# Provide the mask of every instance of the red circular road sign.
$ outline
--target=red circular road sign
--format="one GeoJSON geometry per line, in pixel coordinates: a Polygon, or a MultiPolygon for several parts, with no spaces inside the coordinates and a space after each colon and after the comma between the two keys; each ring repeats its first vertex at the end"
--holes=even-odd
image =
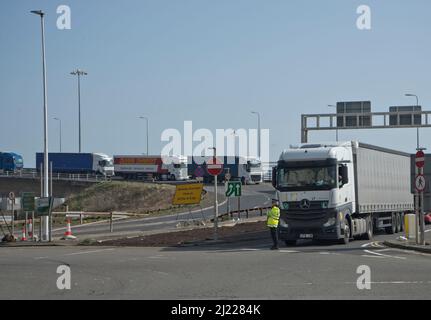
{"type": "Polygon", "coordinates": [[[223,171],[223,165],[221,161],[220,163],[220,160],[214,157],[207,161],[207,170],[210,175],[215,176],[220,175],[223,171]]]}
{"type": "Polygon", "coordinates": [[[421,168],[423,168],[425,164],[425,155],[423,151],[419,151],[416,153],[415,164],[416,162],[416,167],[421,168]]]}

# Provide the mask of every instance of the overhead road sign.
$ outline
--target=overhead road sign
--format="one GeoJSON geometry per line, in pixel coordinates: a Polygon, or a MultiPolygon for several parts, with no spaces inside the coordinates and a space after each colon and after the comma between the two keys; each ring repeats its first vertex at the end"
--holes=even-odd
{"type": "Polygon", "coordinates": [[[352,113],[351,109],[345,109],[350,112],[342,113],[342,106],[340,106],[340,112],[328,114],[329,113],[319,114],[301,114],[301,143],[308,143],[308,135],[310,131],[317,131],[363,129],[383,129],[406,128],[431,128],[431,111],[409,111],[387,112],[369,112],[371,113],[362,112],[352,113]],[[416,124],[417,120],[409,124],[402,124],[401,119],[399,125],[391,124],[391,117],[401,118],[402,116],[419,117],[421,118],[421,124],[416,124]]]}

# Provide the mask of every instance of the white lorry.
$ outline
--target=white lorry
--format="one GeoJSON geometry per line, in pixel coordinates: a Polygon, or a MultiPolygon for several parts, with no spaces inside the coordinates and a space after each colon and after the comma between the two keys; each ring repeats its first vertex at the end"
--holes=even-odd
{"type": "Polygon", "coordinates": [[[116,176],[120,176],[126,179],[135,180],[147,179],[179,181],[189,179],[187,171],[187,157],[183,156],[161,157],[163,156],[129,155],[114,155],[114,167],[116,176]]]}
{"type": "Polygon", "coordinates": [[[294,245],[298,239],[335,240],[345,244],[354,238],[372,239],[374,229],[383,229],[390,234],[402,231],[404,227],[404,214],[414,212],[414,200],[411,192],[410,159],[409,154],[356,142],[344,142],[325,144],[305,144],[291,148],[283,152],[272,174],[273,185],[276,189],[276,196],[279,201],[281,210],[280,228],[280,237],[288,245],[294,245]]]}

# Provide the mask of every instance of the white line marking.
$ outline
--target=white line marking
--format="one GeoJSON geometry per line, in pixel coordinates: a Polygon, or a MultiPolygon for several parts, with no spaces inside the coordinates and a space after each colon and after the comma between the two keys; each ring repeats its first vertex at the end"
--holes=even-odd
{"type": "MultiPolygon", "coordinates": [[[[431,281],[382,281],[378,282],[367,282],[365,283],[372,284],[431,284],[431,281]]],[[[349,282],[345,282],[345,284],[357,284],[355,283],[349,282]]]]}
{"type": "Polygon", "coordinates": [[[373,243],[367,243],[365,244],[364,244],[360,247],[364,248],[369,246],[373,243]]]}
{"type": "Polygon", "coordinates": [[[383,257],[399,259],[406,260],[406,257],[402,257],[387,255],[383,254],[368,250],[364,250],[364,252],[371,254],[372,254],[383,257]]]}
{"type": "Polygon", "coordinates": [[[86,254],[96,253],[108,251],[112,251],[116,249],[113,248],[108,249],[94,250],[91,251],[77,252],[63,255],[66,256],[70,256],[86,254]]]}
{"type": "Polygon", "coordinates": [[[376,252],[385,252],[393,250],[391,249],[378,249],[380,250],[376,250],[376,252]]]}
{"type": "Polygon", "coordinates": [[[362,255],[362,257],[372,258],[385,259],[386,257],[379,256],[373,255],[362,255]]]}

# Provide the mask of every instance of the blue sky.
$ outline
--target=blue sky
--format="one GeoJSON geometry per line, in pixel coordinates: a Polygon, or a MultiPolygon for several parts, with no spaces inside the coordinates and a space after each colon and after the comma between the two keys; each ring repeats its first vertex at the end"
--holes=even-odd
{"type": "MultiPolygon", "coordinates": [[[[4,1],[0,15],[0,103],[2,123],[0,127],[0,151],[10,150],[23,154],[27,166],[34,166],[34,153],[43,149],[42,85],[40,47],[40,26],[38,17],[30,14],[30,10],[41,9],[46,12],[46,25],[49,123],[49,149],[58,152],[58,124],[52,117],[60,117],[63,122],[63,151],[78,151],[78,123],[76,78],[68,74],[74,69],[81,67],[90,74],[82,80],[82,99],[83,151],[113,154],[137,154],[145,152],[145,122],[137,117],[143,115],[150,117],[150,150],[154,155],[165,144],[160,141],[161,132],[168,128],[182,129],[184,120],[192,120],[195,128],[256,128],[257,120],[251,109],[262,113],[262,127],[270,129],[271,159],[276,159],[281,150],[300,141],[300,113],[319,113],[331,111],[327,106],[338,101],[371,100],[373,111],[387,111],[389,106],[415,104],[415,99],[403,97],[408,91],[419,95],[421,104],[427,111],[431,96],[431,63],[430,23],[431,2],[427,0],[404,1],[400,0],[268,0],[170,0],[78,1],[78,0],[4,1]],[[357,7],[363,4],[370,5],[372,12],[372,31],[361,31],[356,28],[357,7]],[[57,30],[57,7],[62,4],[69,5],[72,11],[72,30],[57,30]]],[[[387,147],[413,152],[416,146],[415,128],[414,129],[340,132],[340,139],[354,139],[387,147]]],[[[310,141],[334,140],[335,132],[320,132],[310,134],[310,141]]],[[[430,150],[429,129],[422,129],[422,144],[430,150]]]]}

